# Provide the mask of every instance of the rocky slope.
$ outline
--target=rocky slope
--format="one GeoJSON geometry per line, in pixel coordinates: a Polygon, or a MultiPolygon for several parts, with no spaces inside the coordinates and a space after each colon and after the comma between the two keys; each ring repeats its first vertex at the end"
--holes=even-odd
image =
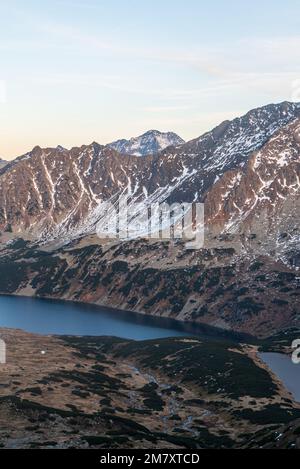
{"type": "Polygon", "coordinates": [[[282,103],[251,111],[245,116],[223,124],[198,139],[144,158],[120,154],[116,150],[95,143],[68,151],[62,148],[44,149],[37,147],[0,170],[0,213],[1,247],[0,268],[3,273],[0,284],[0,292],[56,297],[111,305],[148,314],[171,316],[183,320],[192,320],[262,335],[299,323],[299,248],[300,108],[298,104],[282,103]],[[184,202],[201,201],[205,203],[205,245],[202,250],[188,251],[182,241],[161,242],[142,240],[121,243],[117,241],[101,242],[94,234],[97,223],[103,215],[103,201],[111,201],[126,190],[130,192],[131,202],[152,201],[184,202]],[[13,238],[26,238],[27,243],[13,242],[13,238]]]}
{"type": "Polygon", "coordinates": [[[299,274],[295,269],[268,256],[254,256],[244,259],[232,246],[231,242],[223,242],[222,247],[206,249],[199,251],[186,251],[183,243],[167,243],[136,241],[121,244],[117,243],[101,244],[96,237],[83,239],[65,247],[48,247],[38,248],[19,240],[3,246],[0,252],[0,292],[12,294],[26,295],[95,303],[148,314],[204,323],[219,327],[250,333],[259,336],[266,336],[277,330],[299,325],[299,274]]]}
{"type": "Polygon", "coordinates": [[[178,146],[183,144],[184,140],[176,134],[172,132],[163,133],[156,130],[151,130],[142,135],[138,137],[133,138],[129,140],[119,140],[108,145],[117,151],[122,154],[125,154],[137,156],[143,156],[156,154],[170,146],[178,146]]]}
{"type": "Polygon", "coordinates": [[[220,232],[252,238],[251,249],[256,254],[272,253],[277,258],[286,259],[288,265],[300,267],[297,252],[300,239],[300,178],[300,118],[277,131],[259,151],[253,153],[243,167],[228,171],[220,178],[207,194],[205,200],[207,225],[216,233],[220,232]]]}
{"type": "MultiPolygon", "coordinates": [[[[49,240],[56,238],[73,239],[79,236],[93,233],[97,222],[101,216],[101,202],[109,200],[124,191],[129,191],[132,202],[139,200],[182,202],[204,201],[206,193],[227,173],[244,167],[253,153],[258,150],[279,130],[289,123],[295,121],[300,113],[300,109],[296,104],[284,103],[252,111],[244,117],[223,124],[201,138],[176,148],[171,148],[157,155],[143,158],[122,155],[112,149],[95,143],[68,151],[60,147],[53,149],[34,148],[31,152],[15,160],[0,171],[0,230],[8,230],[35,238],[49,240]]],[[[222,204],[227,201],[223,194],[222,204]]]]}

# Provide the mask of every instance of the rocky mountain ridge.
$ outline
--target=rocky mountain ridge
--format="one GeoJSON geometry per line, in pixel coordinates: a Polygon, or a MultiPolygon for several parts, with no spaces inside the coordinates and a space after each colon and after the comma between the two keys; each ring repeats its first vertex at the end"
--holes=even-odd
{"type": "Polygon", "coordinates": [[[71,239],[95,232],[95,227],[101,215],[101,203],[125,191],[129,192],[132,202],[150,199],[154,202],[203,202],[211,188],[229,171],[234,171],[246,165],[251,154],[259,149],[280,129],[297,119],[300,113],[298,104],[284,103],[252,111],[242,118],[227,122],[200,138],[176,148],[170,148],[159,154],[142,158],[123,155],[109,147],[95,143],[68,151],[62,148],[50,149],[43,149],[36,147],[29,153],[15,160],[0,170],[0,230],[11,228],[13,232],[44,240],[58,238],[71,239]]]}

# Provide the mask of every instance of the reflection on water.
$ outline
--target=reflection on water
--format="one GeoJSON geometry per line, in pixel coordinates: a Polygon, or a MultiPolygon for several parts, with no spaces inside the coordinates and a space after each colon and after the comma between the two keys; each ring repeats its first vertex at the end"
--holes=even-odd
{"type": "Polygon", "coordinates": [[[292,361],[291,355],[289,356],[277,353],[262,353],[258,355],[278,377],[282,381],[285,386],[293,395],[296,401],[300,402],[300,365],[295,365],[292,361]]]}

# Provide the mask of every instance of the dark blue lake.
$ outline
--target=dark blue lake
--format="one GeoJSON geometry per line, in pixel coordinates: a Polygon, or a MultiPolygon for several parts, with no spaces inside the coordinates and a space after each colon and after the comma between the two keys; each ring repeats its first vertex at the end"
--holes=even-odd
{"type": "Polygon", "coordinates": [[[49,335],[107,336],[109,336],[138,340],[146,340],[182,336],[200,336],[204,339],[220,340],[227,339],[237,342],[244,339],[244,335],[238,334],[208,326],[180,322],[170,319],[143,315],[99,306],[80,303],[21,297],[6,296],[0,296],[0,327],[19,329],[34,333],[49,335]]]}
{"type": "Polygon", "coordinates": [[[88,304],[47,300],[21,297],[0,296],[0,327],[22,329],[29,332],[41,334],[103,336],[114,336],[137,340],[142,340],[169,337],[184,336],[188,333],[177,323],[167,319],[151,318],[140,315],[88,304]]]}

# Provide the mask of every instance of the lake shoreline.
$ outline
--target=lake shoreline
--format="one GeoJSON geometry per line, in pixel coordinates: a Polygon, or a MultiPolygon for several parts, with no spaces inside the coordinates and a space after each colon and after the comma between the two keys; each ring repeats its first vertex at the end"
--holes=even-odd
{"type": "Polygon", "coordinates": [[[298,379],[300,369],[299,365],[292,364],[292,358],[283,353],[263,352],[258,352],[257,354],[258,360],[262,362],[270,374],[272,376],[276,377],[276,381],[283,384],[288,393],[292,396],[293,400],[300,406],[300,379],[298,379]]]}
{"type": "MultiPolygon", "coordinates": [[[[248,355],[253,361],[256,365],[268,372],[271,377],[280,390],[281,394],[288,398],[294,400],[295,404],[300,406],[300,400],[298,401],[293,394],[289,389],[284,381],[272,368],[263,358],[264,353],[260,352],[258,347],[250,347],[248,355]]],[[[277,355],[285,356],[284,352],[277,355]]]]}
{"type": "Polygon", "coordinates": [[[210,338],[228,339],[236,342],[250,344],[257,344],[262,340],[250,334],[244,333],[213,326],[203,323],[185,321],[167,317],[150,315],[145,313],[132,311],[96,303],[78,301],[76,300],[63,299],[48,297],[41,297],[33,295],[21,295],[5,293],[0,293],[0,297],[19,298],[29,299],[48,302],[55,304],[80,305],[85,306],[94,307],[96,311],[102,309],[112,313],[116,313],[125,317],[134,318],[138,321],[143,318],[153,322],[153,324],[161,328],[166,328],[173,327],[179,331],[190,332],[190,336],[197,335],[204,335],[210,338]]]}

